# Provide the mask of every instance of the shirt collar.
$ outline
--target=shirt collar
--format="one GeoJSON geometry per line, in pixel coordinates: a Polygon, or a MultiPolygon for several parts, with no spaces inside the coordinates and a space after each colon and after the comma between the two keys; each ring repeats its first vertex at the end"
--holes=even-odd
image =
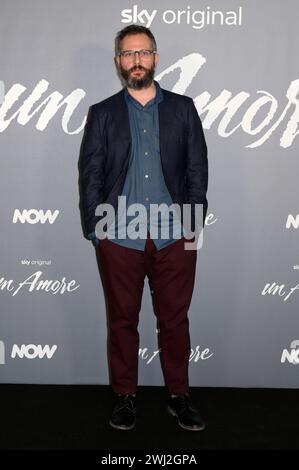
{"type": "Polygon", "coordinates": [[[162,90],[159,84],[155,79],[154,82],[156,86],[156,96],[151,100],[144,106],[133,97],[128,91],[127,87],[124,88],[124,89],[125,98],[128,105],[130,103],[134,105],[139,109],[148,108],[153,105],[155,105],[159,103],[164,99],[162,90]]]}

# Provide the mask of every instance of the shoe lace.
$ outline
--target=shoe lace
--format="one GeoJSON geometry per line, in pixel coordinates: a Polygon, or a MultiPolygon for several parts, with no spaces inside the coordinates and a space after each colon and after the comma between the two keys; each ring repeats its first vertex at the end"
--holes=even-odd
{"type": "Polygon", "coordinates": [[[134,411],[134,407],[133,400],[135,398],[130,395],[125,395],[123,396],[119,396],[119,407],[117,408],[121,409],[126,408],[130,410],[130,411],[134,411]]]}
{"type": "Polygon", "coordinates": [[[187,395],[178,395],[180,396],[176,396],[175,399],[177,402],[180,408],[181,413],[182,412],[186,410],[192,410],[192,409],[189,396],[187,395]]]}

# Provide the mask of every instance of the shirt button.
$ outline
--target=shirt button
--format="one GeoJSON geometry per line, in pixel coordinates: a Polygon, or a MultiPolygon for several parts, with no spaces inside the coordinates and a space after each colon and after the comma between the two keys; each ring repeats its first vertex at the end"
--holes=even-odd
{"type": "Polygon", "coordinates": [[[145,134],[147,131],[146,129],[143,130],[145,134]]]}
{"type": "Polygon", "coordinates": [[[147,197],[144,199],[147,201],[150,199],[147,197]]]}
{"type": "Polygon", "coordinates": [[[145,178],[148,178],[150,176],[147,174],[146,173],[145,178]]]}
{"type": "Polygon", "coordinates": [[[148,155],[148,152],[146,150],[145,155],[148,155]]]}

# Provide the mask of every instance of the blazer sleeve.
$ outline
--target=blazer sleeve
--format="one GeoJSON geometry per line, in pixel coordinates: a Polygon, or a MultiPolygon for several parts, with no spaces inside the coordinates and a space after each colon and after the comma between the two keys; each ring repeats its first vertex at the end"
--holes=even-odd
{"type": "MultiPolygon", "coordinates": [[[[207,211],[208,203],[206,195],[208,187],[208,168],[207,147],[200,118],[197,111],[192,98],[190,98],[190,105],[188,111],[188,138],[186,178],[187,196],[188,203],[191,203],[191,214],[195,214],[195,204],[202,204],[203,208],[203,218],[202,225],[203,227],[207,211]]],[[[194,225],[191,229],[194,230],[194,225]]]]}
{"type": "Polygon", "coordinates": [[[96,207],[103,202],[104,170],[105,155],[103,142],[96,112],[94,105],[89,108],[80,150],[79,165],[79,182],[80,202],[79,204],[81,213],[84,235],[87,239],[89,233],[94,232],[96,224],[100,217],[95,216],[96,207]]]}

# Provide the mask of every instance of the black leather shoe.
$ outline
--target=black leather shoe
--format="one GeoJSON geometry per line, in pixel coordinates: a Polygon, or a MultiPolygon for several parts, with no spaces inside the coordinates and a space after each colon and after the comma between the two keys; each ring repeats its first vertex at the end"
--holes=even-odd
{"type": "Polygon", "coordinates": [[[136,423],[136,397],[126,394],[128,395],[119,395],[118,400],[113,410],[111,418],[109,423],[113,428],[123,430],[129,430],[133,429],[136,423]]]}
{"type": "Polygon", "coordinates": [[[168,412],[172,415],[177,417],[178,423],[183,429],[193,431],[201,431],[205,429],[205,424],[200,416],[198,411],[192,407],[189,394],[185,394],[172,397],[170,396],[168,400],[168,412]]]}

